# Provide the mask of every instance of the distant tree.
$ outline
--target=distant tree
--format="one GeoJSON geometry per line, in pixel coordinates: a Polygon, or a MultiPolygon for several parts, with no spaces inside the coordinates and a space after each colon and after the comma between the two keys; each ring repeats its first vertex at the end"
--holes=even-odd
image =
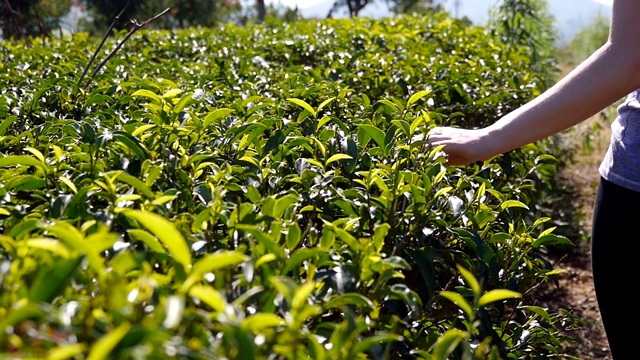
{"type": "Polygon", "coordinates": [[[503,0],[491,10],[491,16],[488,26],[494,36],[498,37],[503,42],[507,44],[511,50],[524,52],[529,57],[533,71],[545,86],[550,86],[555,80],[558,72],[556,56],[557,50],[555,44],[557,37],[557,32],[554,26],[554,17],[549,13],[547,0],[503,0]]]}
{"type": "Polygon", "coordinates": [[[267,11],[266,7],[265,2],[264,0],[256,0],[256,4],[258,16],[258,21],[260,22],[264,22],[266,15],[267,11]]]}
{"type": "MultiPolygon", "coordinates": [[[[119,29],[128,28],[130,19],[144,20],[153,16],[168,8],[171,8],[170,13],[153,23],[155,27],[168,28],[182,28],[196,26],[211,27],[224,20],[226,16],[241,8],[240,0],[131,0],[130,6],[124,17],[114,28],[119,29]]],[[[88,8],[93,19],[93,30],[100,32],[107,28],[129,0],[87,0],[88,8]]]]}
{"type": "Polygon", "coordinates": [[[72,4],[72,0],[0,0],[0,19],[3,38],[24,38],[28,36],[50,36],[53,31],[59,28],[60,24],[60,20],[69,10],[72,4]]]}
{"type": "Polygon", "coordinates": [[[591,19],[588,26],[586,26],[579,32],[575,36],[561,51],[563,55],[563,59],[573,66],[575,66],[582,62],[596,50],[607,42],[609,35],[610,18],[599,12],[596,16],[591,19]]]}
{"type": "MultiPolygon", "coordinates": [[[[387,4],[392,12],[396,14],[411,13],[415,12],[422,13],[432,9],[437,9],[441,7],[438,3],[438,0],[384,0],[387,4]]],[[[368,5],[374,2],[374,0],[335,0],[335,1],[327,16],[329,18],[333,17],[336,11],[342,8],[347,8],[350,17],[356,17],[368,5]]]]}
{"type": "Polygon", "coordinates": [[[441,10],[442,6],[438,0],[386,0],[386,2],[393,13],[397,14],[420,13],[425,13],[431,10],[441,10]]]}
{"type": "Polygon", "coordinates": [[[348,8],[348,13],[351,18],[358,16],[360,11],[367,5],[371,2],[368,0],[336,0],[334,4],[328,13],[327,18],[331,18],[336,10],[346,7],[348,8]]]}

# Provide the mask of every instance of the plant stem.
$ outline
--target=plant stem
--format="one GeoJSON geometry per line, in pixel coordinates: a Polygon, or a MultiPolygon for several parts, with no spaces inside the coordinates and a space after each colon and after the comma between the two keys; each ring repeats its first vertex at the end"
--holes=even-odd
{"type": "Polygon", "coordinates": [[[153,17],[148,19],[141,23],[134,20],[132,20],[134,26],[131,30],[105,58],[98,64],[85,84],[84,89],[88,88],[91,81],[99,71],[122,47],[127,40],[134,34],[139,30],[153,21],[167,13],[171,9],[167,7],[164,11],[158,14],[153,17]]]}
{"type": "Polygon", "coordinates": [[[100,50],[106,41],[106,40],[118,21],[119,21],[121,17],[126,11],[129,7],[131,3],[131,0],[128,0],[127,2],[121,11],[114,19],[98,47],[93,54],[78,81],[76,85],[80,86],[89,69],[95,60],[100,50]]]}

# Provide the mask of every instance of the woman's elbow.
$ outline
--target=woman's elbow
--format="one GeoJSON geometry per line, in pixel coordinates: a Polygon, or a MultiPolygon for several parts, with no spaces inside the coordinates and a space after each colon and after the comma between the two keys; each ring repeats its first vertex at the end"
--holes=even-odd
{"type": "Polygon", "coordinates": [[[626,70],[630,84],[633,89],[640,89],[640,47],[635,44],[628,41],[621,41],[615,42],[610,39],[604,46],[605,50],[610,51],[613,57],[622,61],[619,64],[626,70]]]}

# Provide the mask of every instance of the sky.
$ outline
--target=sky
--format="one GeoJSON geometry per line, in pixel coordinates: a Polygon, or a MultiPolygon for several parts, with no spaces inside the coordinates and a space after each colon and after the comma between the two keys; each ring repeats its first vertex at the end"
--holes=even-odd
{"type": "MultiPolygon", "coordinates": [[[[300,9],[313,6],[325,1],[327,0],[267,0],[266,3],[277,4],[281,4],[288,7],[295,7],[297,4],[300,9]]],[[[594,0],[600,3],[610,5],[612,4],[613,0],[594,0]]]]}

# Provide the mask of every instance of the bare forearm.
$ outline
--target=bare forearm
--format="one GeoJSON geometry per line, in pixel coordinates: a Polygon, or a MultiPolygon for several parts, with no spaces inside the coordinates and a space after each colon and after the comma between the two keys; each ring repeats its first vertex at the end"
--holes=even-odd
{"type": "Polygon", "coordinates": [[[494,156],[555,134],[585,120],[631,92],[640,88],[640,47],[637,42],[640,37],[640,0],[614,0],[610,33],[608,42],[568,75],[540,96],[485,128],[477,129],[463,129],[452,127],[436,127],[429,132],[428,141],[432,146],[442,146],[450,165],[463,165],[479,160],[485,160],[494,156]]]}
{"type": "Polygon", "coordinates": [[[537,98],[524,106],[507,115],[486,129],[489,138],[494,140],[490,146],[494,147],[493,152],[497,154],[508,151],[557,133],[571,127],[595,114],[632,91],[640,87],[638,72],[640,72],[634,61],[629,61],[629,54],[623,54],[612,43],[607,43],[567,76],[537,98]]]}

